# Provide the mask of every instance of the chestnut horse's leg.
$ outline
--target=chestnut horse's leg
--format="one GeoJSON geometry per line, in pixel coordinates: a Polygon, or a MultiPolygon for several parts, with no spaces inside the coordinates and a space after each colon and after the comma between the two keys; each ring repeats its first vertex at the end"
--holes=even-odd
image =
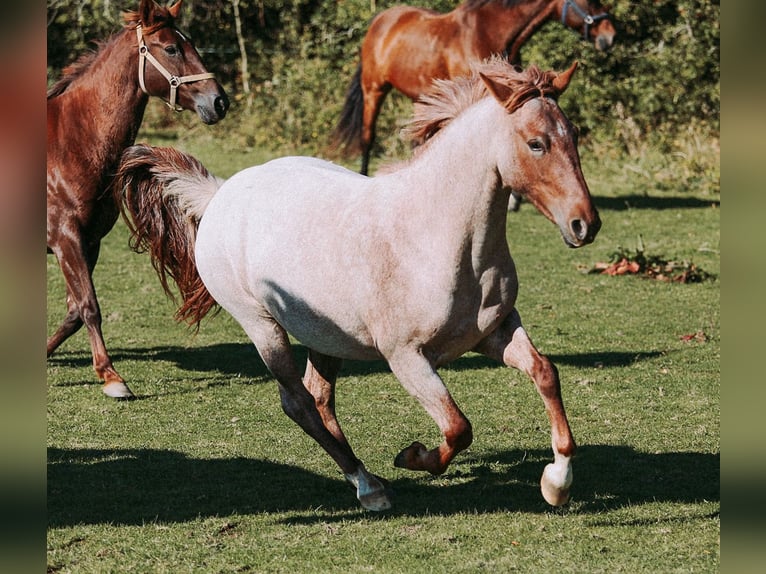
{"type": "Polygon", "coordinates": [[[395,466],[412,470],[425,470],[435,475],[442,474],[456,454],[469,446],[473,438],[471,424],[457,406],[443,382],[429,361],[418,351],[407,350],[388,360],[394,374],[408,392],[416,398],[437,424],[445,439],[443,443],[430,451],[422,443],[414,442],[398,454],[394,462],[395,466]]]}
{"type": "Polygon", "coordinates": [[[391,89],[390,84],[380,85],[364,78],[365,67],[362,71],[363,111],[363,117],[361,139],[362,163],[360,173],[363,175],[368,175],[370,157],[376,133],[376,124],[383,101],[391,89]]]}
{"type": "MultiPolygon", "coordinates": [[[[369,472],[355,455],[335,420],[335,428],[342,440],[336,437],[336,433],[326,427],[323,418],[327,416],[334,421],[334,413],[324,407],[321,414],[317,407],[317,399],[306,389],[295,364],[287,333],[275,321],[261,317],[243,325],[248,335],[254,343],[266,365],[277,380],[283,411],[322,447],[335,461],[344,473],[347,480],[357,488],[357,498],[365,509],[378,511],[388,509],[391,505],[382,482],[369,472]]],[[[334,378],[340,365],[334,363],[335,359],[325,357],[317,362],[321,364],[318,371],[314,366],[306,367],[312,378],[307,384],[332,404],[333,399],[332,386],[327,384],[334,378]],[[326,377],[324,384],[316,377],[326,377]]],[[[323,356],[314,353],[314,358],[323,356]]]]}
{"type": "Polygon", "coordinates": [[[58,260],[66,283],[68,312],[64,321],[57,331],[47,340],[47,352],[48,356],[66,339],[79,329],[83,323],[87,326],[92,353],[94,370],[99,379],[103,381],[102,391],[110,397],[122,399],[134,398],[133,394],[113,366],[104,343],[101,327],[102,318],[92,279],[92,272],[98,258],[101,242],[96,242],[91,246],[86,255],[79,236],[74,233],[62,234],[60,240],[50,248],[58,260]]]}
{"type": "Polygon", "coordinates": [[[545,467],[541,480],[541,488],[543,496],[548,503],[554,506],[564,505],[569,499],[569,492],[572,479],[571,459],[576,447],[569,425],[561,396],[559,376],[556,368],[549,359],[539,353],[529,338],[522,325],[519,313],[515,309],[499,328],[477,346],[475,350],[507,365],[521,370],[532,378],[543,401],[551,426],[554,462],[545,467]]]}

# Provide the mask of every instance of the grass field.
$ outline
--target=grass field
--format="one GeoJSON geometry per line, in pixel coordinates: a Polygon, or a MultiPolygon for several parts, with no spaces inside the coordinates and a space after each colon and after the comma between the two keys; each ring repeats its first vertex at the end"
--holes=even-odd
{"type": "MultiPolygon", "coordinates": [[[[107,399],[94,379],[86,334],[80,331],[47,362],[48,493],[47,572],[129,572],[717,572],[720,560],[720,220],[719,195],[709,191],[704,179],[692,188],[672,188],[673,162],[659,170],[641,161],[611,160],[584,154],[584,170],[605,224],[594,245],[578,250],[566,249],[556,229],[528,205],[509,217],[508,238],[520,275],[519,311],[533,340],[559,367],[567,412],[578,444],[571,503],[561,510],[546,506],[538,490],[539,473],[551,458],[549,425],[532,383],[522,375],[469,354],[441,372],[446,383],[473,425],[475,442],[438,478],[393,468],[393,457],[414,439],[433,447],[440,438],[435,425],[381,363],[346,363],[338,383],[337,410],[349,440],[369,469],[391,481],[395,508],[380,515],[362,511],[332,460],[281,412],[276,387],[240,328],[225,312],[204,321],[198,335],[173,321],[174,306],[164,295],[147,257],[129,251],[125,226],[121,222],[105,241],[95,278],[104,317],[104,333],[115,364],[140,399],[125,403],[107,399]],[[635,249],[640,235],[647,253],[696,264],[716,278],[689,284],[587,273],[598,262],[608,261],[613,251],[635,249]]],[[[262,154],[234,153],[206,140],[181,143],[220,176],[268,158],[262,154]]],[[[64,314],[64,284],[55,260],[48,256],[48,333],[64,314]]]]}

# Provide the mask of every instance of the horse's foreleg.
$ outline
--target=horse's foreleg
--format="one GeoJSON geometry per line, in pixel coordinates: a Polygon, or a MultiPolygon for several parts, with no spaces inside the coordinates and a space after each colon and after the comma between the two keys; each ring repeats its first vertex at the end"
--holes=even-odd
{"type": "Polygon", "coordinates": [[[356,457],[335,420],[334,410],[325,406],[318,409],[317,399],[307,388],[312,387],[320,397],[320,403],[323,397],[332,405],[333,394],[327,383],[334,378],[340,365],[336,365],[331,358],[315,354],[313,358],[322,357],[328,361],[317,360],[308,370],[310,382],[305,386],[296,367],[286,332],[276,322],[266,319],[245,327],[248,334],[255,344],[265,364],[277,380],[283,411],[323,448],[336,462],[346,477],[357,489],[357,498],[365,509],[378,511],[388,509],[391,505],[383,483],[367,471],[361,461],[356,457]],[[325,416],[335,422],[335,428],[341,439],[326,425],[325,416]],[[323,377],[324,383],[319,381],[317,377],[323,377]]]}
{"type": "Polygon", "coordinates": [[[99,245],[95,245],[91,250],[87,260],[79,243],[70,242],[52,249],[57,257],[66,283],[68,312],[64,322],[47,342],[48,356],[67,338],[85,324],[88,332],[93,361],[93,366],[97,376],[103,383],[102,391],[112,398],[127,399],[135,397],[114,367],[106,349],[101,328],[102,318],[92,279],[92,272],[98,257],[99,245]]]}
{"type": "Polygon", "coordinates": [[[521,195],[517,194],[515,191],[510,194],[507,212],[514,212],[518,211],[522,203],[522,199],[521,195]]]}
{"type": "Polygon", "coordinates": [[[556,368],[549,359],[538,352],[523,328],[519,314],[515,309],[501,326],[478,346],[475,350],[499,361],[508,366],[519,369],[531,377],[543,401],[551,427],[554,462],[545,467],[541,480],[541,491],[546,501],[553,506],[564,505],[569,499],[572,476],[571,458],[574,454],[576,447],[566,415],[561,394],[559,376],[556,368]]]}
{"type": "Polygon", "coordinates": [[[416,398],[437,424],[445,439],[443,443],[430,451],[422,443],[414,442],[398,454],[394,462],[395,466],[412,470],[425,470],[435,475],[442,474],[456,454],[469,446],[473,438],[471,424],[458,407],[433,367],[420,352],[412,352],[388,360],[392,371],[408,392],[416,398]]]}

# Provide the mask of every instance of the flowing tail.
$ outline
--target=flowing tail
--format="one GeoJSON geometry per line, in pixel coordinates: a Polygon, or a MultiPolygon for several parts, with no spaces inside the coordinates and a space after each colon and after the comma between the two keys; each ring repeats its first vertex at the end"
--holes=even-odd
{"type": "Polygon", "coordinates": [[[359,64],[349,86],[339,122],[332,134],[331,145],[333,149],[343,152],[347,156],[361,153],[361,142],[364,104],[361,83],[361,64],[359,64]]]}
{"type": "Polygon", "coordinates": [[[174,298],[168,278],[172,278],[180,292],[183,302],[176,313],[176,318],[197,326],[207,313],[217,305],[200,278],[196,267],[194,251],[198,226],[208,204],[224,180],[214,176],[195,158],[172,148],[135,145],[125,149],[115,178],[114,191],[123,216],[131,233],[130,245],[135,252],[149,252],[153,266],[157,272],[164,290],[170,297],[174,298]]]}

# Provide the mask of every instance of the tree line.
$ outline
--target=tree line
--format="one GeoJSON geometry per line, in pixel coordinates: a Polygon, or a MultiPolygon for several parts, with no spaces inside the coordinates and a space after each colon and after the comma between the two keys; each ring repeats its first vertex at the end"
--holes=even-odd
{"type": "MultiPolygon", "coordinates": [[[[372,15],[398,2],[387,0],[184,0],[180,27],[191,35],[207,66],[220,79],[235,102],[233,112],[241,117],[233,129],[246,145],[316,147],[336,124],[347,86],[358,63],[358,50],[372,15]]],[[[718,0],[615,0],[611,10],[618,33],[613,50],[603,54],[555,21],[545,24],[522,49],[522,62],[562,71],[576,58],[582,64],[573,87],[561,99],[568,115],[587,136],[624,138],[653,138],[667,142],[691,126],[717,138],[720,130],[720,4],[718,0]]],[[[65,65],[122,27],[122,12],[135,9],[139,0],[47,0],[48,82],[56,80],[65,65]]],[[[385,105],[378,130],[382,134],[396,126],[396,97],[385,105]]],[[[410,0],[411,4],[446,12],[457,6],[457,0],[410,0]]]]}

